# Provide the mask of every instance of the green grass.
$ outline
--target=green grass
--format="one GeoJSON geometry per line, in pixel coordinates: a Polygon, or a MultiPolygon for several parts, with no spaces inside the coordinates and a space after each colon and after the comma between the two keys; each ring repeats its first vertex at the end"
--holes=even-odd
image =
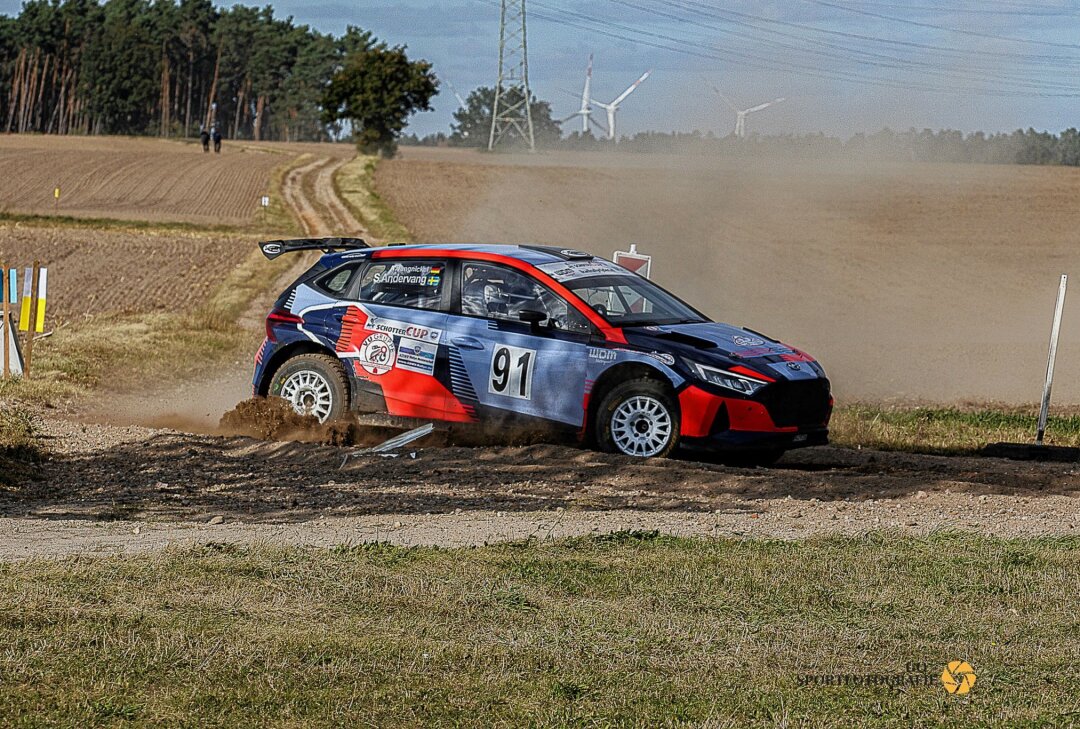
{"type": "Polygon", "coordinates": [[[455,550],[367,545],[325,551],[217,546],[134,557],[79,558],[0,565],[0,725],[397,726],[764,726],[1061,725],[1080,720],[1075,696],[1080,680],[1080,632],[1075,585],[1080,584],[1080,539],[1006,541],[950,533],[915,539],[884,534],[793,542],[676,539],[649,534],[625,534],[600,538],[455,550]],[[899,674],[908,663],[925,663],[930,685],[904,687],[799,685],[805,674],[899,674]],[[936,679],[948,660],[969,660],[979,677],[968,697],[950,696],[936,679]]]}
{"type": "Polygon", "coordinates": [[[87,217],[75,217],[64,215],[25,214],[0,211],[0,222],[17,223],[24,226],[47,228],[71,228],[97,230],[127,230],[143,232],[191,232],[231,234],[249,232],[248,228],[224,225],[210,225],[173,221],[153,221],[87,217]]]}
{"type": "Polygon", "coordinates": [[[392,242],[412,242],[412,237],[408,230],[397,221],[392,211],[375,191],[374,176],[379,160],[377,157],[360,155],[344,165],[335,173],[333,180],[335,190],[354,215],[370,232],[378,240],[392,242]]]}
{"type": "MultiPolygon", "coordinates": [[[[832,442],[841,446],[945,454],[973,453],[989,442],[1034,442],[1037,422],[1037,409],[1004,406],[960,407],[886,407],[869,404],[857,404],[836,408],[830,427],[832,442]]],[[[1049,418],[1046,439],[1048,443],[1057,445],[1080,446],[1080,415],[1067,412],[1049,418]]]]}

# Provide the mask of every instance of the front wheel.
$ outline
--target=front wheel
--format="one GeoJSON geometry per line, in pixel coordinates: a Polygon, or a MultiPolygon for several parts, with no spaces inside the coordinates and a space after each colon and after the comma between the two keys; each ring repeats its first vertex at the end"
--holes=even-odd
{"type": "Polygon", "coordinates": [[[651,379],[637,379],[619,384],[605,395],[597,410],[597,443],[603,451],[638,457],[666,457],[674,451],[679,441],[678,410],[673,397],[662,383],[651,379]]]}
{"type": "Polygon", "coordinates": [[[271,382],[269,394],[287,400],[298,414],[315,416],[320,423],[340,419],[348,410],[348,386],[343,368],[336,357],[320,354],[303,354],[288,360],[276,372],[271,382]]]}

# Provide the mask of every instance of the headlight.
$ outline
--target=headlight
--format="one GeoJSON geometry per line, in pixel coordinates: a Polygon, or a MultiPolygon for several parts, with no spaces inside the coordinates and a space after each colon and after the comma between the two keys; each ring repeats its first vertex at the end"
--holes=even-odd
{"type": "Polygon", "coordinates": [[[702,364],[689,360],[684,360],[693,373],[701,380],[707,383],[748,395],[752,394],[769,383],[765,381],[702,364]]]}

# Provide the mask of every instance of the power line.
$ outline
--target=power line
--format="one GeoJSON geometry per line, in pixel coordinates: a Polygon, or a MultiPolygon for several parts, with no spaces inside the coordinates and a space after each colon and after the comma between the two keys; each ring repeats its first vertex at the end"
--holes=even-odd
{"type": "Polygon", "coordinates": [[[911,20],[846,6],[822,0],[802,0],[808,3],[869,17],[928,29],[932,29],[966,36],[1021,44],[1080,50],[1080,45],[994,35],[966,29],[952,28],[940,25],[911,20]]]}

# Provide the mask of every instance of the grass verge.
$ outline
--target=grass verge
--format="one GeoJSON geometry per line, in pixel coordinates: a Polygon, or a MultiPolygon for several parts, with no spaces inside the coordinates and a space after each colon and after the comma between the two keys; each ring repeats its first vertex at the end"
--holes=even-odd
{"type": "Polygon", "coordinates": [[[361,223],[380,241],[411,242],[412,238],[408,230],[396,220],[391,210],[375,191],[374,176],[378,161],[377,157],[360,155],[336,170],[333,180],[335,191],[361,223]]]}
{"type": "Polygon", "coordinates": [[[693,540],[627,533],[595,538],[453,550],[366,545],[327,551],[216,546],[144,556],[35,561],[0,566],[0,724],[240,725],[611,726],[758,726],[1063,725],[1080,719],[1075,699],[1080,643],[1075,587],[1080,581],[1080,539],[1002,540],[955,534],[906,539],[886,534],[796,542],[693,540]],[[938,678],[952,660],[970,661],[978,679],[967,696],[950,695],[938,678]],[[810,683],[806,676],[861,676],[845,685],[810,683]],[[868,682],[868,676],[906,677],[899,688],[868,682]]]}
{"type": "MultiPolygon", "coordinates": [[[[830,426],[832,443],[845,447],[861,447],[884,450],[945,454],[971,454],[988,443],[1003,442],[1033,443],[1037,422],[1037,409],[1002,406],[936,407],[886,407],[869,404],[857,404],[837,407],[830,426]]],[[[1046,441],[1054,445],[1080,446],[1080,415],[1067,413],[1049,418],[1046,441]]]]}
{"type": "Polygon", "coordinates": [[[36,436],[36,429],[33,415],[22,408],[0,402],[0,487],[13,485],[24,478],[37,475],[37,466],[41,459],[41,454],[36,436]]]}

